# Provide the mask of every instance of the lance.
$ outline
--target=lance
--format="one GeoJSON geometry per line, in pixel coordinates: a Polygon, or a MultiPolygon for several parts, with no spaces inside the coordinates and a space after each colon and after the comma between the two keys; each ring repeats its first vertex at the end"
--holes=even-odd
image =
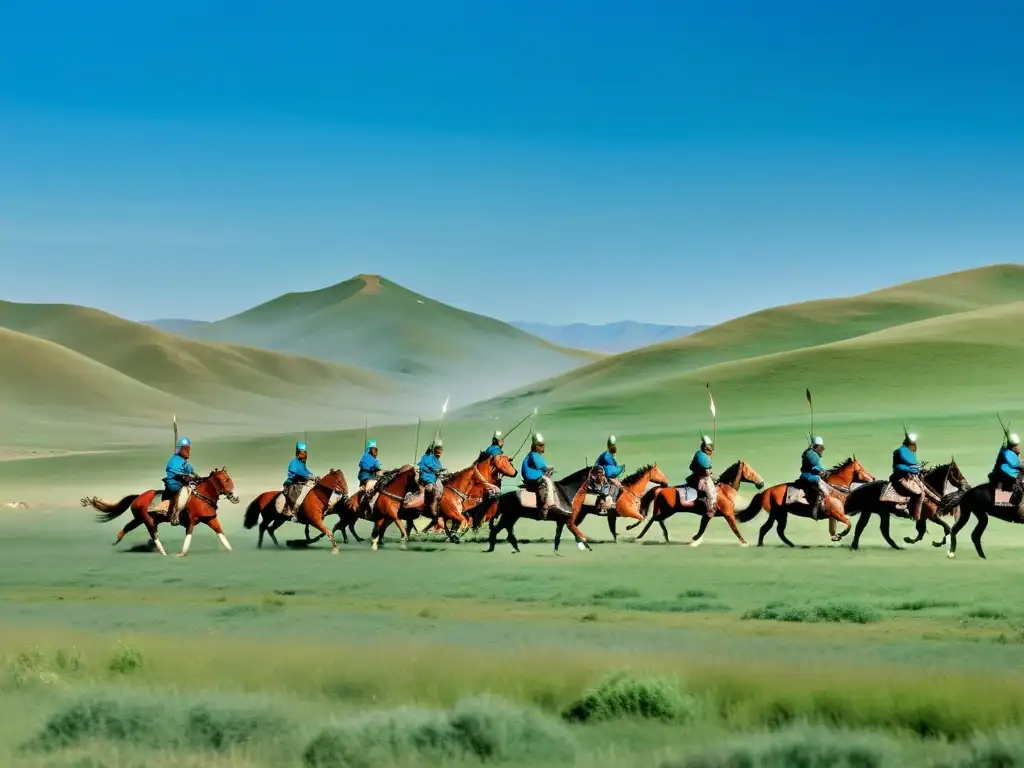
{"type": "Polygon", "coordinates": [[[419,457],[418,450],[418,442],[420,434],[421,424],[421,419],[418,417],[417,422],[416,437],[414,451],[414,455],[413,464],[417,463],[419,457]]]}
{"type": "Polygon", "coordinates": [[[717,418],[716,409],[709,383],[706,383],[706,387],[708,391],[710,404],[710,408],[713,418],[713,437],[712,441],[717,447],[717,418]]]}
{"type": "Polygon", "coordinates": [[[1009,443],[1010,425],[1008,424],[1004,424],[1000,416],[997,412],[997,418],[1004,433],[1004,439],[1007,444],[1009,443]]]}
{"type": "Polygon", "coordinates": [[[533,414],[528,414],[522,419],[512,428],[504,433],[505,438],[513,432],[527,420],[536,414],[536,410],[535,408],[533,414]]]}
{"type": "Polygon", "coordinates": [[[813,443],[814,425],[814,413],[812,397],[809,388],[806,391],[806,397],[810,410],[810,432],[808,436],[809,443],[813,443]]]}
{"type": "Polygon", "coordinates": [[[173,425],[174,441],[174,447],[175,451],[177,450],[178,436],[178,427],[176,418],[176,414],[172,414],[173,425]]]}
{"type": "Polygon", "coordinates": [[[441,414],[437,426],[435,433],[434,444],[435,446],[437,441],[440,437],[441,427],[442,422],[447,409],[447,406],[449,402],[449,397],[447,397],[442,407],[441,414]]]}

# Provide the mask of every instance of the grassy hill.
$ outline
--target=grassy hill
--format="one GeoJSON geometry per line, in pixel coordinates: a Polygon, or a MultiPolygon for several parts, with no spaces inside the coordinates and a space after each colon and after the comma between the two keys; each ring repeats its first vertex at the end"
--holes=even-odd
{"type": "Polygon", "coordinates": [[[201,323],[169,319],[155,323],[197,339],[239,343],[353,365],[397,379],[413,380],[421,389],[450,394],[462,402],[492,395],[537,379],[567,371],[601,357],[597,354],[557,346],[495,319],[450,307],[375,275],[362,275],[320,290],[286,294],[241,313],[216,322],[201,323]]]}
{"type": "Polygon", "coordinates": [[[620,321],[598,325],[579,323],[556,325],[536,322],[514,321],[512,325],[536,336],[567,347],[613,354],[621,353],[692,334],[709,326],[688,326],[655,324],[630,321],[620,321]]]}
{"type": "MultiPolygon", "coordinates": [[[[849,298],[814,301],[765,310],[736,319],[688,336],[604,359],[561,376],[538,382],[472,409],[490,411],[505,405],[593,403],[671,387],[683,373],[696,372],[695,379],[709,379],[715,371],[702,369],[730,362],[759,359],[772,366],[779,361],[771,355],[814,348],[863,337],[868,346],[879,342],[878,332],[941,317],[960,317],[944,329],[956,335],[953,327],[962,321],[971,326],[970,311],[1011,304],[1024,296],[1024,265],[1000,265],[921,280],[849,298]]],[[[901,370],[912,373],[895,352],[892,359],[875,361],[884,367],[872,372],[870,365],[866,347],[854,345],[848,349],[858,374],[888,377],[901,370]]],[[[808,386],[827,373],[815,364],[808,368],[808,386]]],[[[755,374],[757,363],[749,375],[764,375],[777,382],[776,371],[768,369],[755,374]]],[[[1003,335],[1015,336],[1009,327],[1003,335]]]]}
{"type": "Polygon", "coordinates": [[[388,410],[408,419],[414,412],[401,409],[411,401],[403,397],[396,386],[377,374],[334,363],[237,345],[203,342],[174,335],[97,310],[69,305],[43,305],[0,302],[0,323],[5,361],[17,361],[4,372],[2,424],[8,429],[34,418],[31,407],[64,414],[73,422],[95,423],[99,433],[110,418],[144,421],[159,413],[163,424],[172,409],[190,421],[276,429],[301,419],[311,426],[325,422],[337,427],[388,410]]]}

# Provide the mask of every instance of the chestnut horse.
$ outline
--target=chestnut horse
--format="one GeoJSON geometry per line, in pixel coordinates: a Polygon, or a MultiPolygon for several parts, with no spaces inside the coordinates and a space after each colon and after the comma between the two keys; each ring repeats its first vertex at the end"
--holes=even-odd
{"type": "MultiPolygon", "coordinates": [[[[402,509],[408,497],[420,491],[419,471],[416,466],[408,464],[386,473],[379,479],[371,494],[369,518],[374,522],[374,530],[371,542],[371,549],[375,552],[383,542],[383,535],[389,525],[393,522],[398,526],[401,536],[401,549],[407,549],[408,534],[401,518],[402,509]]],[[[353,514],[358,511],[362,490],[350,497],[346,506],[353,514]]]]}
{"type": "Polygon", "coordinates": [[[1001,489],[997,500],[990,473],[990,482],[978,486],[965,491],[959,499],[960,516],[952,529],[947,557],[951,559],[955,557],[957,544],[956,537],[973,515],[979,520],[971,534],[979,558],[987,559],[982,547],[982,537],[987,527],[990,516],[1005,522],[1019,524],[1023,522],[1021,497],[1024,493],[1024,475],[1019,475],[1010,494],[1001,489]]]}
{"type": "MultiPolygon", "coordinates": [[[[684,499],[681,491],[685,486],[681,485],[669,488],[657,488],[645,495],[644,513],[653,500],[653,513],[644,528],[635,540],[639,541],[656,521],[663,531],[665,543],[669,543],[668,532],[664,521],[677,512],[684,511],[699,515],[701,518],[698,530],[691,540],[691,546],[698,547],[710,521],[704,504],[697,505],[695,500],[684,499]]],[[[764,482],[758,473],[744,461],[740,460],[729,467],[722,473],[717,482],[717,491],[716,512],[723,516],[742,546],[748,546],[737,526],[735,511],[735,502],[739,487],[742,482],[754,484],[759,490],[764,488],[764,482]]],[[[642,520],[627,527],[629,531],[638,526],[642,520]]]]}
{"type": "MultiPolygon", "coordinates": [[[[791,483],[781,483],[766,489],[755,495],[747,509],[740,513],[738,518],[741,523],[751,522],[762,510],[768,513],[768,519],[760,529],[757,546],[762,547],[764,538],[776,523],[779,537],[788,546],[794,546],[785,535],[785,529],[790,515],[812,519],[813,509],[806,501],[786,504],[786,499],[791,483]]],[[[846,528],[837,535],[831,530],[831,541],[838,541],[850,533],[852,525],[844,510],[844,506],[853,484],[873,482],[875,478],[865,470],[854,455],[822,473],[823,480],[830,486],[828,499],[824,510],[828,520],[841,522],[846,528]]]]}
{"type": "MultiPolygon", "coordinates": [[[[189,484],[190,493],[178,521],[185,526],[186,532],[180,557],[187,556],[194,528],[199,523],[205,524],[215,532],[224,550],[232,551],[217,517],[218,501],[222,495],[237,504],[239,500],[233,495],[234,485],[224,466],[212,471],[209,475],[189,484]]],[[[109,502],[96,497],[81,498],[82,507],[91,506],[100,512],[96,521],[101,523],[112,521],[130,509],[134,519],[118,531],[114,546],[118,544],[128,532],[142,525],[146,527],[153,544],[162,556],[167,554],[158,537],[158,525],[168,521],[169,502],[165,500],[154,501],[159,491],[149,490],[137,495],[129,495],[116,502],[109,502]]]]}
{"type": "MultiPolygon", "coordinates": [[[[936,547],[944,546],[951,533],[950,527],[941,519],[942,515],[954,512],[961,497],[970,485],[953,458],[950,463],[924,469],[921,477],[924,483],[941,501],[938,506],[926,494],[921,516],[916,525],[917,537],[913,539],[905,536],[904,541],[909,544],[918,543],[925,535],[927,523],[930,519],[944,529],[943,541],[932,543],[936,547]]],[[[880,500],[884,488],[889,481],[878,481],[861,486],[851,493],[846,503],[849,516],[860,515],[850,548],[857,551],[861,536],[872,513],[877,513],[880,518],[880,529],[884,539],[894,549],[901,549],[892,539],[890,533],[890,519],[893,515],[906,519],[912,519],[908,506],[880,500]]]]}
{"type": "MultiPolygon", "coordinates": [[[[348,498],[348,484],[341,469],[331,469],[327,474],[317,480],[314,485],[312,479],[306,483],[314,486],[307,491],[295,513],[295,522],[308,526],[312,526],[321,532],[321,537],[326,535],[332,544],[331,554],[338,554],[338,547],[336,541],[324,524],[323,519],[327,512],[337,504],[348,498]]],[[[276,529],[289,522],[289,518],[278,511],[278,504],[285,502],[283,490],[272,490],[259,495],[247,506],[243,524],[246,529],[252,529],[261,518],[257,546],[261,549],[265,532],[269,534],[275,545],[280,546],[275,535],[276,529]]]]}
{"type": "MultiPolygon", "coordinates": [[[[449,476],[443,483],[444,489],[439,505],[440,514],[437,522],[442,524],[442,530],[450,541],[457,543],[472,523],[471,512],[500,491],[498,484],[500,477],[516,477],[518,473],[507,456],[500,454],[493,456],[482,452],[474,464],[449,476]],[[453,524],[449,530],[448,523],[453,524]]],[[[403,519],[411,529],[417,516],[424,515],[424,494],[420,492],[403,506],[403,519]]]]}
{"type": "MultiPolygon", "coordinates": [[[[645,519],[641,509],[648,485],[653,483],[657,487],[668,487],[669,481],[655,463],[644,466],[620,480],[621,489],[613,507],[607,511],[608,525],[614,541],[618,542],[615,521],[618,516],[641,521],[645,519]]],[[[588,490],[585,483],[577,492],[573,500],[573,521],[579,526],[588,514],[602,515],[606,513],[597,511],[593,492],[588,490]]],[[[560,536],[562,528],[560,523],[556,528],[556,539],[560,536]]]]}
{"type": "Polygon", "coordinates": [[[489,545],[487,552],[493,552],[496,546],[498,533],[502,530],[507,530],[507,540],[512,547],[514,553],[519,553],[518,541],[514,532],[514,526],[522,518],[538,521],[545,520],[556,522],[556,534],[554,542],[554,550],[557,555],[562,527],[567,526],[574,536],[580,550],[591,550],[586,538],[575,523],[572,502],[590,474],[590,468],[584,468],[553,484],[555,492],[555,505],[545,513],[538,508],[539,500],[537,494],[528,493],[522,488],[518,491],[501,494],[497,500],[497,512],[490,520],[489,545]],[[525,494],[525,498],[534,506],[524,506],[521,494],[525,494]]]}

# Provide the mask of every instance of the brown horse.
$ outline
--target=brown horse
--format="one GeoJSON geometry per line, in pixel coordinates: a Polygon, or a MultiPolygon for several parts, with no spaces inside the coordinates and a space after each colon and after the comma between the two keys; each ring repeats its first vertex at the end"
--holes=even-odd
{"type": "MultiPolygon", "coordinates": [[[[952,514],[957,511],[957,503],[970,485],[953,458],[950,463],[928,468],[926,464],[921,477],[924,485],[941,501],[936,505],[926,493],[921,516],[916,525],[917,538],[904,537],[904,541],[909,544],[916,544],[924,537],[929,519],[942,527],[944,534],[942,541],[932,542],[935,547],[943,547],[951,533],[950,527],[941,519],[941,515],[952,514]]],[[[892,515],[906,519],[912,519],[907,505],[910,499],[890,501],[889,480],[865,484],[854,490],[847,499],[846,510],[850,516],[860,515],[850,548],[857,551],[861,536],[872,514],[877,513],[880,518],[880,529],[884,539],[894,549],[901,549],[892,539],[890,533],[890,519],[892,515]]]]}
{"type": "Polygon", "coordinates": [[[497,499],[497,512],[491,519],[487,552],[493,552],[496,546],[498,533],[504,529],[507,533],[507,540],[513,548],[514,553],[520,552],[514,530],[515,524],[522,518],[538,521],[545,520],[556,522],[556,531],[554,541],[554,551],[557,555],[563,527],[567,526],[574,536],[580,550],[592,550],[585,537],[576,524],[572,507],[572,501],[589,476],[591,468],[584,468],[573,473],[561,480],[553,483],[555,494],[555,506],[545,512],[538,508],[538,495],[521,487],[519,491],[500,494],[497,499]]]}
{"type": "Polygon", "coordinates": [[[955,557],[957,544],[956,537],[973,515],[979,520],[971,534],[979,558],[987,559],[982,547],[982,537],[987,527],[990,516],[1005,522],[1017,524],[1024,523],[1024,501],[1021,500],[1024,495],[1024,475],[1019,475],[1012,490],[1008,492],[1002,489],[996,490],[990,474],[990,482],[967,490],[959,499],[960,516],[952,529],[947,557],[951,559],[955,557]]]}
{"type": "MultiPolygon", "coordinates": [[[[332,545],[331,554],[338,554],[338,545],[323,521],[325,514],[338,503],[343,503],[348,496],[348,484],[341,469],[333,469],[315,482],[311,479],[304,490],[295,513],[295,522],[315,528],[322,533],[320,537],[327,536],[332,545]]],[[[275,545],[280,546],[275,535],[275,530],[291,520],[282,513],[285,501],[283,490],[272,490],[260,494],[247,506],[243,524],[246,529],[251,529],[263,517],[259,527],[258,548],[262,547],[264,533],[268,533],[275,545]]]]}
{"type": "MultiPolygon", "coordinates": [[[[762,510],[768,513],[768,519],[760,529],[757,546],[763,546],[764,538],[776,523],[779,537],[788,546],[794,546],[785,535],[785,529],[790,515],[812,519],[813,510],[803,493],[789,483],[781,483],[766,489],[755,495],[747,509],[739,514],[738,519],[741,523],[751,522],[762,510]]],[[[838,541],[850,533],[852,525],[844,510],[844,505],[854,483],[866,483],[875,481],[874,476],[867,472],[855,456],[851,456],[823,473],[822,478],[829,486],[829,496],[824,508],[828,520],[841,522],[846,528],[836,536],[834,528],[830,531],[832,541],[838,541]]]]}
{"type": "MultiPolygon", "coordinates": [[[[516,477],[518,473],[507,456],[500,454],[493,456],[482,452],[474,464],[451,475],[444,483],[444,489],[439,505],[440,514],[436,521],[441,525],[441,531],[447,535],[450,541],[457,543],[461,537],[472,524],[472,512],[498,493],[500,477],[516,477]]],[[[424,495],[419,493],[405,504],[403,509],[407,513],[403,518],[409,527],[413,527],[416,516],[424,514],[424,495]]]]}
{"type": "MultiPolygon", "coordinates": [[[[369,502],[370,518],[374,523],[374,530],[371,542],[371,549],[375,552],[383,542],[383,534],[392,522],[398,526],[401,536],[401,549],[407,549],[408,534],[401,518],[402,509],[408,498],[420,491],[419,471],[415,465],[404,465],[384,474],[374,487],[369,502]]],[[[359,509],[361,491],[353,495],[346,506],[354,513],[359,509]]]]}
{"type": "MultiPolygon", "coordinates": [[[[584,483],[576,493],[572,503],[573,521],[578,527],[588,514],[607,515],[608,524],[613,540],[617,542],[617,535],[615,523],[616,518],[621,517],[642,521],[646,518],[641,510],[649,483],[662,488],[669,486],[669,481],[655,463],[642,467],[620,481],[621,489],[613,507],[605,513],[598,510],[596,506],[596,496],[584,483]]],[[[561,527],[556,527],[556,537],[561,533],[561,527]]]]}
{"type": "MultiPolygon", "coordinates": [[[[203,523],[215,532],[224,550],[230,552],[231,548],[217,517],[218,501],[221,496],[227,497],[232,503],[238,503],[238,498],[234,496],[234,485],[224,466],[212,471],[209,475],[189,485],[189,491],[185,506],[179,516],[179,523],[185,526],[186,532],[180,556],[185,557],[189,549],[193,530],[198,523],[203,523]]],[[[142,525],[146,527],[153,544],[162,556],[167,554],[158,537],[158,525],[169,520],[169,502],[165,500],[155,501],[158,491],[149,490],[137,495],[129,495],[116,502],[109,502],[96,497],[86,497],[81,499],[82,506],[91,506],[102,514],[97,515],[97,522],[110,522],[131,508],[134,519],[118,531],[114,546],[118,544],[128,532],[142,525]]]]}
{"type": "MultiPolygon", "coordinates": [[[[701,518],[698,530],[691,540],[691,546],[699,546],[711,518],[707,516],[704,505],[696,505],[696,497],[688,487],[682,485],[669,488],[658,488],[645,496],[644,513],[653,499],[653,513],[644,528],[635,540],[639,542],[655,522],[659,523],[666,543],[670,542],[664,521],[677,512],[683,511],[698,514],[701,518]]],[[[724,517],[742,546],[748,546],[737,526],[735,511],[735,502],[739,487],[742,482],[754,484],[760,491],[764,486],[764,482],[758,473],[744,461],[740,460],[729,467],[722,473],[717,482],[717,490],[716,511],[724,517]]],[[[627,527],[628,531],[638,526],[642,520],[627,527]]]]}

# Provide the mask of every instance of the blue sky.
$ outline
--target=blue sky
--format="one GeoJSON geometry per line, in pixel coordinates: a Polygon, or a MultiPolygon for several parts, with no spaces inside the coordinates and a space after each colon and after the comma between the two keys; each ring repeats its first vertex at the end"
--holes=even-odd
{"type": "Polygon", "coordinates": [[[713,322],[783,302],[858,292],[917,277],[990,263],[1023,260],[1024,227],[1024,4],[1017,2],[834,2],[517,2],[264,3],[5,0],[0,6],[0,298],[89,304],[138,320],[171,315],[162,286],[179,297],[175,315],[213,320],[290,290],[319,288],[362,272],[376,272],[437,299],[506,319],[601,322],[625,318],[683,324],[713,322]]]}

